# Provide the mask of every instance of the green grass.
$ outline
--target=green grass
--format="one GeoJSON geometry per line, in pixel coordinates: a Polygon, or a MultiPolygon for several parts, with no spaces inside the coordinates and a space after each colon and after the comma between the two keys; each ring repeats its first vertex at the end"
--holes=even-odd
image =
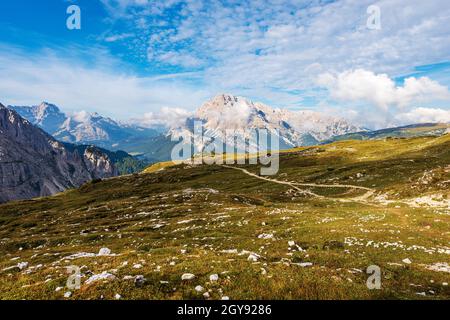
{"type": "MultiPolygon", "coordinates": [[[[67,279],[66,267],[72,265],[82,266],[82,288],[74,291],[70,299],[113,299],[117,293],[124,299],[206,299],[193,289],[199,284],[209,291],[211,300],[227,296],[233,299],[414,299],[425,298],[417,293],[426,292],[426,299],[450,299],[449,273],[428,270],[427,266],[437,263],[449,263],[450,213],[448,206],[412,206],[410,200],[424,195],[449,197],[450,163],[450,136],[437,138],[390,139],[385,141],[345,141],[319,147],[299,148],[281,153],[280,172],[271,179],[301,183],[356,185],[374,189],[374,194],[366,200],[357,199],[364,191],[347,188],[305,188],[323,197],[319,198],[304,195],[289,186],[260,180],[237,170],[216,166],[159,165],[149,172],[89,183],[76,190],[70,190],[53,197],[9,203],[0,206],[0,299],[62,299],[66,288],[56,293],[55,288],[64,286],[67,279]],[[371,265],[379,265],[383,274],[381,290],[367,290],[365,269],[371,265]],[[65,257],[81,252],[96,253],[103,247],[110,248],[116,256],[81,258],[68,261],[65,257]],[[88,276],[106,271],[114,274],[117,280],[84,284],[88,276]],[[141,288],[124,276],[144,275],[147,281],[141,288]],[[194,273],[196,278],[190,281],[181,281],[182,273],[194,273]],[[257,262],[248,261],[249,251],[261,256],[257,262]],[[26,269],[10,268],[20,262],[30,263],[26,269]],[[288,241],[294,241],[303,251],[289,248],[288,241]],[[219,282],[209,282],[210,274],[219,274],[219,282]],[[312,262],[312,267],[301,267],[297,263],[312,262]],[[271,240],[258,237],[263,234],[273,234],[271,240]],[[142,264],[142,269],[132,268],[136,264],[142,264]],[[412,264],[402,263],[408,257],[412,264]],[[237,250],[229,254],[224,250],[237,250]]],[[[241,167],[256,173],[260,168],[248,165],[241,167]]]]}

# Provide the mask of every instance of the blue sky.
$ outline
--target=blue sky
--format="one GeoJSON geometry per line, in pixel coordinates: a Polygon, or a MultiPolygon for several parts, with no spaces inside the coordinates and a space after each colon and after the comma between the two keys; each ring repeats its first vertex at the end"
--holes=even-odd
{"type": "Polygon", "coordinates": [[[155,117],[162,108],[180,115],[193,110],[216,94],[225,92],[243,96],[277,107],[293,109],[308,109],[335,114],[367,126],[376,127],[427,120],[450,121],[450,5],[449,1],[389,0],[384,1],[354,0],[325,1],[317,0],[239,0],[40,0],[0,1],[0,72],[0,101],[5,104],[36,104],[44,100],[56,103],[69,112],[84,110],[94,111],[120,119],[155,117]],[[81,8],[81,30],[66,29],[67,7],[74,4],[81,8]],[[381,30],[367,28],[367,8],[371,5],[379,6],[381,14],[381,30]]]}

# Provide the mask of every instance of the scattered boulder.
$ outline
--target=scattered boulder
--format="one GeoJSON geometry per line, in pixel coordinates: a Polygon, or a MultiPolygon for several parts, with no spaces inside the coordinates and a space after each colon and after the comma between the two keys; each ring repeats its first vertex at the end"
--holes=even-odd
{"type": "Polygon", "coordinates": [[[408,258],[404,259],[401,261],[406,264],[411,264],[412,263],[410,259],[408,258]]]}
{"type": "Polygon", "coordinates": [[[260,234],[259,236],[258,234],[258,239],[271,239],[275,236],[272,234],[260,234]]]}
{"type": "Polygon", "coordinates": [[[212,276],[211,274],[209,278],[210,280],[211,281],[218,281],[219,277],[219,275],[217,274],[212,274],[212,276]]]}
{"type": "Polygon", "coordinates": [[[195,275],[190,273],[186,273],[182,275],[181,280],[186,281],[193,280],[195,277],[195,275]]]}
{"type": "Polygon", "coordinates": [[[99,251],[98,256],[107,256],[111,254],[111,250],[108,248],[101,248],[99,251]]]}
{"type": "Polygon", "coordinates": [[[428,266],[426,266],[426,269],[438,272],[441,272],[450,273],[450,265],[446,263],[435,263],[435,264],[428,266]]]}
{"type": "Polygon", "coordinates": [[[299,263],[299,266],[304,267],[309,267],[313,265],[313,263],[309,262],[305,262],[303,263],[299,263]]]}
{"type": "Polygon", "coordinates": [[[199,285],[195,287],[195,291],[199,292],[200,293],[204,291],[204,288],[201,286],[199,285]]]}
{"type": "Polygon", "coordinates": [[[140,287],[144,286],[144,285],[146,282],[146,280],[144,276],[142,275],[137,275],[135,278],[134,283],[135,287],[140,287]]]}
{"type": "Polygon", "coordinates": [[[115,280],[116,278],[114,275],[105,271],[100,274],[96,274],[90,277],[90,278],[84,283],[88,285],[98,281],[106,280],[111,281],[115,280]]]}
{"type": "Polygon", "coordinates": [[[247,260],[253,262],[257,262],[259,258],[256,254],[251,253],[248,257],[247,260]]]}

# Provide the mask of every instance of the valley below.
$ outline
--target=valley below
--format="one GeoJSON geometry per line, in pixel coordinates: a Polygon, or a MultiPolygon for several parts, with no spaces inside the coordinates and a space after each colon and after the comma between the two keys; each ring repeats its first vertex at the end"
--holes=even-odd
{"type": "Polygon", "coordinates": [[[380,140],[340,141],[325,145],[304,147],[280,151],[280,170],[276,176],[259,177],[259,165],[202,165],[172,164],[158,165],[142,173],[88,182],[79,188],[66,191],[51,197],[0,204],[0,299],[324,299],[450,299],[450,134],[438,137],[388,138],[380,140]],[[370,275],[366,271],[369,266],[378,266],[381,272],[381,288],[370,290],[366,284],[370,275]],[[80,288],[72,289],[65,287],[74,265],[79,272],[80,288]]]}

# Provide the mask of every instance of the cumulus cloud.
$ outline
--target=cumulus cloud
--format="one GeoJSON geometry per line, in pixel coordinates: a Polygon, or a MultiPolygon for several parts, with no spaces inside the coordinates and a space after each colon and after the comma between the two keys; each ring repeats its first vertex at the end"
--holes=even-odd
{"type": "Polygon", "coordinates": [[[187,110],[182,108],[177,108],[163,107],[157,112],[153,112],[145,113],[143,117],[133,119],[132,121],[146,127],[155,127],[159,126],[169,128],[175,128],[180,126],[184,124],[187,118],[193,115],[193,112],[187,110]]]}
{"type": "Polygon", "coordinates": [[[410,111],[405,113],[401,113],[396,116],[396,119],[400,122],[404,124],[419,123],[450,123],[450,110],[446,110],[438,108],[424,108],[416,108],[410,111]]]}
{"type": "Polygon", "coordinates": [[[91,118],[91,114],[88,112],[84,110],[80,111],[79,111],[71,113],[70,116],[77,122],[84,123],[88,122],[91,118]]]}
{"type": "Polygon", "coordinates": [[[385,111],[392,107],[404,108],[413,104],[441,100],[450,100],[450,93],[448,88],[426,77],[414,78],[413,77],[407,78],[402,86],[397,86],[394,81],[385,74],[376,74],[370,71],[360,69],[355,70],[346,71],[335,76],[328,73],[319,75],[318,84],[326,87],[330,90],[331,97],[340,101],[363,102],[367,102],[376,106],[385,111]]]}

